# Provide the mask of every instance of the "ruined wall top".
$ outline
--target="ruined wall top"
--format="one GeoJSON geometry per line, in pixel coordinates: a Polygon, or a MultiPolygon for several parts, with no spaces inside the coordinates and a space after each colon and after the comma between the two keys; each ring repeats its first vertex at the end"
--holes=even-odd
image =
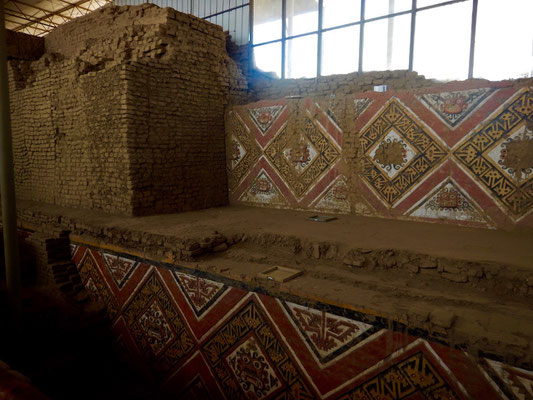
{"type": "Polygon", "coordinates": [[[117,46],[114,50],[121,51],[120,40],[141,35],[145,33],[158,31],[162,28],[172,31],[172,28],[179,30],[180,25],[190,28],[222,40],[226,38],[222,28],[194,16],[181,13],[170,8],[161,8],[152,4],[144,4],[140,6],[117,6],[109,5],[60,26],[45,37],[45,48],[48,53],[58,53],[66,57],[72,57],[94,46],[98,46],[111,40],[117,41],[117,46]]]}

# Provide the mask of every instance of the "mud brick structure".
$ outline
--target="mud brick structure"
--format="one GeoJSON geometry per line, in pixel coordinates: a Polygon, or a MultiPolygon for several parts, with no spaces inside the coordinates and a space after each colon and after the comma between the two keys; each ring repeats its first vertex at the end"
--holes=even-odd
{"type": "Polygon", "coordinates": [[[226,35],[215,25],[174,11],[153,6],[133,8],[108,7],[60,27],[44,38],[46,53],[36,62],[13,60],[9,64],[13,132],[17,175],[17,190],[20,198],[62,205],[93,209],[129,215],[182,211],[227,204],[224,165],[224,106],[241,95],[242,90],[247,88],[246,82],[226,52],[226,35]]]}

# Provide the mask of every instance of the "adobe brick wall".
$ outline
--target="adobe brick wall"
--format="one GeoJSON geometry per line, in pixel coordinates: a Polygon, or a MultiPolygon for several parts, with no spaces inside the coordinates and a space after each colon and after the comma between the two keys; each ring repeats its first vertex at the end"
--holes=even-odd
{"type": "Polygon", "coordinates": [[[386,84],[392,90],[415,89],[434,85],[436,81],[428,79],[414,71],[398,70],[394,71],[379,71],[359,73],[355,72],[348,74],[326,76],[309,79],[288,79],[284,80],[272,79],[263,73],[255,71],[254,78],[250,80],[251,96],[254,100],[276,99],[288,96],[319,97],[328,96],[332,93],[343,95],[359,93],[373,90],[374,86],[386,84]]]}
{"type": "Polygon", "coordinates": [[[109,6],[63,25],[52,32],[45,38],[46,54],[35,62],[12,60],[9,64],[10,87],[16,173],[17,195],[23,199],[129,215],[182,211],[227,204],[227,190],[224,169],[224,108],[226,104],[240,101],[246,97],[247,81],[226,51],[226,35],[220,27],[189,15],[151,5],[129,7],[109,6]]]}

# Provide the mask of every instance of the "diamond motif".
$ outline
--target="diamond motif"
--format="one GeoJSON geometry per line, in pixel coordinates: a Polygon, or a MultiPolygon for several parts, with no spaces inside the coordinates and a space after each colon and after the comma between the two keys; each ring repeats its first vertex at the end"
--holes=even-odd
{"type": "Polygon", "coordinates": [[[371,149],[369,155],[379,168],[392,179],[416,156],[416,151],[410,146],[392,129],[384,138],[371,149]]]}
{"type": "Polygon", "coordinates": [[[488,158],[505,173],[507,177],[517,183],[524,182],[533,177],[533,132],[527,129],[526,123],[520,125],[507,137],[503,137],[486,153],[488,158]]]}
{"type": "Polygon", "coordinates": [[[531,151],[531,132],[526,131],[527,123],[533,119],[533,96],[530,90],[524,90],[508,103],[495,117],[469,136],[457,149],[454,154],[464,165],[473,176],[510,212],[509,216],[517,220],[531,211],[533,207],[533,181],[532,177],[533,157],[531,151]]]}
{"type": "Polygon", "coordinates": [[[259,146],[250,134],[237,113],[230,111],[227,121],[227,132],[232,132],[232,135],[227,139],[230,148],[227,152],[227,157],[228,183],[230,191],[233,192],[241,182],[259,158],[261,153],[259,149],[259,146]],[[235,145],[232,151],[233,142],[235,145]]]}
{"type": "Polygon", "coordinates": [[[170,297],[157,277],[157,273],[153,272],[146,280],[134,295],[130,302],[125,308],[123,315],[125,321],[128,326],[133,338],[139,347],[144,353],[146,358],[152,362],[155,369],[162,373],[168,371],[188,354],[194,347],[194,341],[188,333],[182,320],[170,297]]]}
{"type": "Polygon", "coordinates": [[[315,398],[300,373],[296,365],[290,357],[288,352],[274,332],[267,319],[255,302],[251,301],[243,305],[241,309],[220,327],[202,346],[203,352],[211,368],[215,372],[226,398],[236,399],[245,398],[255,398],[253,392],[257,379],[256,372],[266,371],[268,375],[268,380],[270,388],[262,390],[261,397],[273,390],[285,390],[296,399],[310,399],[315,398]],[[245,349],[251,337],[256,350],[250,343],[248,351],[256,355],[249,359],[259,362],[250,368],[245,368],[246,363],[238,361],[238,357],[244,358],[247,352],[243,350],[239,353],[238,349],[245,349]],[[274,377],[280,380],[280,388],[275,382],[274,377]],[[243,391],[250,396],[243,397],[243,391]],[[228,365],[233,362],[233,366],[228,365]]]}
{"type": "Polygon", "coordinates": [[[146,339],[155,355],[159,355],[164,348],[175,336],[165,318],[157,300],[154,299],[151,304],[143,314],[139,317],[138,322],[146,337],[146,339]]]}
{"type": "Polygon", "coordinates": [[[290,144],[283,150],[283,154],[286,159],[295,169],[297,174],[301,174],[312,162],[316,158],[317,154],[316,150],[306,139],[302,137],[301,139],[290,144]]]}
{"type": "Polygon", "coordinates": [[[310,119],[306,118],[303,132],[299,133],[299,137],[290,137],[287,129],[282,129],[270,143],[265,151],[265,155],[269,162],[273,165],[297,198],[301,198],[321,176],[335,164],[340,158],[340,151],[334,143],[331,137],[310,119]]]}
{"type": "Polygon", "coordinates": [[[382,109],[372,122],[365,127],[361,134],[361,146],[364,154],[361,159],[362,167],[362,176],[387,204],[392,206],[396,203],[412,188],[433,170],[447,155],[445,151],[434,136],[420,123],[413,116],[397,99],[392,98],[382,109]]]}
{"type": "Polygon", "coordinates": [[[340,356],[360,341],[367,337],[376,330],[373,326],[362,322],[342,317],[319,310],[314,309],[285,301],[284,306],[288,314],[294,322],[309,347],[321,363],[325,363],[340,356]]]}
{"type": "Polygon", "coordinates": [[[245,394],[246,398],[261,399],[266,397],[282,386],[281,382],[275,371],[260,346],[257,340],[252,335],[232,352],[226,357],[226,361],[234,375],[235,378],[245,394]]]}
{"type": "Polygon", "coordinates": [[[349,213],[350,211],[349,190],[345,176],[339,176],[334,180],[332,184],[318,200],[313,207],[314,209],[321,210],[345,213],[349,213]]]}
{"type": "Polygon", "coordinates": [[[198,318],[216,302],[220,299],[227,289],[227,286],[221,283],[179,272],[174,272],[175,279],[198,318]]]}
{"type": "Polygon", "coordinates": [[[268,130],[272,125],[281,113],[286,106],[280,105],[274,105],[276,106],[271,106],[255,108],[249,109],[249,113],[251,118],[254,123],[258,128],[263,136],[265,135],[268,130]]]}
{"type": "Polygon", "coordinates": [[[441,185],[418,204],[410,211],[406,214],[415,217],[434,219],[443,219],[467,221],[485,223],[487,222],[483,216],[483,212],[477,204],[465,194],[463,190],[452,179],[446,179],[441,185]]]}
{"type": "Polygon", "coordinates": [[[431,111],[436,115],[446,124],[453,129],[460,125],[468,116],[494,93],[496,89],[492,88],[480,88],[468,90],[427,94],[417,96],[422,103],[431,111]]]}
{"type": "Polygon", "coordinates": [[[122,288],[138,264],[139,263],[132,260],[109,254],[103,252],[102,256],[105,264],[118,287],[122,288]]]}
{"type": "Polygon", "coordinates": [[[270,206],[278,206],[282,207],[288,205],[286,200],[265,170],[262,169],[256,178],[250,186],[248,190],[245,191],[239,200],[245,202],[270,206]]]}

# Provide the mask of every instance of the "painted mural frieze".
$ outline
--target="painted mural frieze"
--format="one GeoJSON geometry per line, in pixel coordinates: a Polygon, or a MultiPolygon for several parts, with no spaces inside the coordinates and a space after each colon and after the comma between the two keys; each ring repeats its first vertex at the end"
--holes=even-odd
{"type": "MultiPolygon", "coordinates": [[[[149,373],[150,379],[160,380],[180,398],[223,399],[373,399],[448,399],[518,400],[533,398],[533,372],[497,361],[483,358],[475,359],[463,351],[399,329],[392,330],[370,314],[354,313],[323,304],[317,309],[236,288],[180,270],[172,270],[173,266],[154,266],[147,260],[131,273],[130,282],[119,291],[104,259],[109,252],[89,249],[80,244],[73,256],[84,285],[94,299],[107,307],[112,320],[112,331],[120,352],[128,359],[129,364],[149,373]]],[[[452,180],[445,178],[437,196],[432,196],[438,207],[452,209],[463,207],[457,193],[462,189],[452,180]]],[[[124,254],[117,257],[132,264],[138,262],[124,254]]]]}
{"type": "Polygon", "coordinates": [[[360,139],[363,154],[361,158],[362,168],[362,177],[388,206],[392,206],[399,200],[412,188],[433,170],[448,155],[443,147],[430,131],[413,116],[397,99],[393,98],[384,106],[376,116],[361,132],[360,139]]]}
{"type": "Polygon", "coordinates": [[[455,221],[468,221],[487,224],[487,222],[480,207],[462,190],[458,184],[451,179],[447,179],[432,192],[413,207],[407,214],[414,217],[433,219],[445,219],[455,221]]]}
{"type": "Polygon", "coordinates": [[[299,126],[291,136],[288,129],[282,129],[270,143],[265,150],[265,157],[275,168],[281,177],[291,190],[296,198],[301,198],[323,174],[331,168],[340,158],[340,150],[331,137],[309,118],[305,118],[304,126],[299,126]]]}
{"type": "Polygon", "coordinates": [[[91,253],[87,251],[77,266],[82,283],[87,289],[92,299],[98,303],[106,307],[110,318],[114,318],[118,312],[119,307],[115,298],[108,285],[106,284],[105,279],[97,261],[91,253]]]}
{"type": "Polygon", "coordinates": [[[342,175],[340,175],[326,188],[323,194],[318,197],[315,202],[311,205],[313,209],[327,211],[331,211],[343,213],[350,213],[350,193],[346,177],[342,175]]]}
{"type": "Polygon", "coordinates": [[[150,274],[125,308],[123,314],[125,320],[137,345],[143,352],[146,358],[152,362],[155,369],[161,373],[169,370],[192,350],[195,342],[187,331],[178,311],[169,294],[163,286],[155,271],[150,274]]]}
{"type": "Polygon", "coordinates": [[[137,262],[113,255],[109,254],[103,254],[103,257],[105,264],[118,287],[122,288],[127,281],[129,277],[138,264],[137,262]]]}
{"type": "Polygon", "coordinates": [[[319,362],[323,364],[342,356],[356,344],[376,331],[373,326],[365,323],[337,316],[333,314],[288,302],[282,302],[283,306],[299,331],[310,349],[314,354],[319,362]]]}
{"type": "Polygon", "coordinates": [[[198,317],[202,316],[205,311],[219,301],[221,297],[225,293],[227,288],[224,284],[203,278],[178,272],[174,272],[174,276],[180,288],[183,292],[186,298],[198,317]]]}
{"type": "Polygon", "coordinates": [[[280,105],[273,105],[275,106],[270,106],[254,108],[249,109],[249,114],[252,120],[263,135],[265,135],[268,130],[283,111],[286,106],[280,105]]]}
{"type": "Polygon", "coordinates": [[[230,112],[227,119],[227,123],[231,133],[226,142],[226,152],[228,156],[227,162],[228,178],[228,185],[231,192],[235,190],[236,188],[259,158],[261,153],[259,146],[247,130],[245,125],[240,118],[237,113],[230,112]]]}
{"type": "Polygon", "coordinates": [[[282,207],[287,206],[287,201],[269,175],[263,168],[256,178],[252,182],[250,186],[242,195],[239,200],[245,203],[275,207],[282,207]]]}
{"type": "Polygon", "coordinates": [[[481,88],[458,91],[425,94],[418,96],[419,100],[452,129],[457,127],[462,122],[485,101],[494,93],[495,88],[481,88]]]}
{"type": "Polygon", "coordinates": [[[216,373],[222,388],[227,398],[264,398],[275,391],[290,393],[293,398],[312,399],[313,395],[287,351],[259,309],[255,302],[249,302],[235,315],[226,322],[202,347],[208,361],[216,373]],[[265,382],[258,382],[257,375],[267,378],[265,382]]]}
{"type": "Polygon", "coordinates": [[[472,133],[467,138],[454,152],[455,156],[495,199],[506,208],[510,217],[517,220],[529,213],[533,207],[533,133],[530,128],[529,121],[533,120],[533,93],[529,90],[522,91],[503,107],[501,111],[479,129],[472,133]]]}
{"type": "Polygon", "coordinates": [[[226,357],[226,361],[239,385],[243,390],[247,398],[262,399],[266,397],[281,387],[281,379],[272,366],[257,340],[252,335],[232,352],[226,357]]]}

